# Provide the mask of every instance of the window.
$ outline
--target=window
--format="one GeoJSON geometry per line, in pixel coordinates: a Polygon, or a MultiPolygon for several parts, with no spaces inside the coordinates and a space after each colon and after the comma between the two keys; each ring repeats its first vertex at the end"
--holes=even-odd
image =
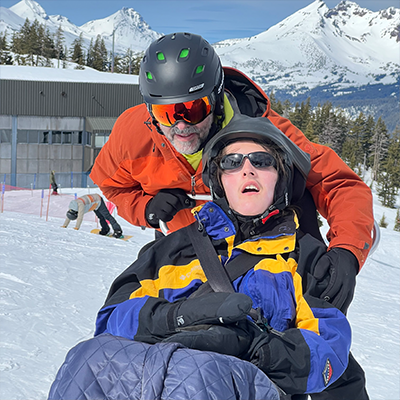
{"type": "Polygon", "coordinates": [[[61,131],[53,131],[52,134],[52,144],[61,144],[61,131]]]}
{"type": "Polygon", "coordinates": [[[82,144],[82,131],[76,131],[72,133],[73,137],[72,135],[72,143],[75,144],[82,144]]]}
{"type": "Polygon", "coordinates": [[[17,143],[31,143],[35,144],[39,143],[39,131],[35,130],[18,130],[17,135],[17,143]]]}
{"type": "Polygon", "coordinates": [[[70,132],[62,132],[62,143],[65,144],[72,144],[72,134],[74,133],[70,132]]]}
{"type": "Polygon", "coordinates": [[[109,133],[96,133],[95,136],[95,142],[94,144],[96,148],[99,148],[104,146],[104,145],[107,141],[109,137],[109,133]]]}
{"type": "Polygon", "coordinates": [[[42,131],[44,132],[40,132],[39,137],[39,143],[46,144],[50,143],[49,142],[49,136],[50,138],[49,133],[51,132],[47,131],[42,131]]]}
{"type": "Polygon", "coordinates": [[[12,131],[9,129],[0,129],[0,143],[11,143],[12,131]]]}

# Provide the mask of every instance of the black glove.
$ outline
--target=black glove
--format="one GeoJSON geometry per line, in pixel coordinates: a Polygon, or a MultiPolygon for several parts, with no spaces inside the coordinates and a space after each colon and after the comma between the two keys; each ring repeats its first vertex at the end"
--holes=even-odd
{"type": "Polygon", "coordinates": [[[172,303],[160,298],[149,298],[141,310],[139,316],[139,324],[135,340],[150,343],[155,343],[180,331],[197,326],[198,329],[209,328],[206,324],[217,325],[228,325],[245,319],[250,311],[252,306],[252,300],[246,295],[239,293],[211,293],[206,295],[197,297],[194,299],[185,299],[172,303]]]}
{"type": "Polygon", "coordinates": [[[146,219],[151,226],[155,227],[159,227],[159,220],[166,222],[171,221],[177,212],[186,208],[194,208],[196,201],[187,196],[183,189],[162,189],[154,198],[147,203],[145,214],[146,219]]]}
{"type": "Polygon", "coordinates": [[[356,280],[356,276],[359,269],[358,259],[349,251],[343,248],[335,247],[330,250],[320,258],[315,267],[313,276],[317,279],[319,287],[323,283],[325,288],[319,296],[329,302],[345,314],[353,298],[356,280]]]}
{"type": "Polygon", "coordinates": [[[253,329],[247,329],[246,321],[240,321],[237,323],[224,326],[218,325],[212,325],[207,329],[202,329],[194,331],[186,331],[175,334],[162,341],[165,342],[175,342],[180,343],[189,348],[199,350],[216,352],[222,354],[230,355],[242,358],[246,354],[253,339],[253,329]]]}
{"type": "Polygon", "coordinates": [[[251,363],[255,365],[264,372],[266,372],[270,366],[270,352],[269,348],[270,336],[269,332],[263,332],[255,337],[249,348],[249,353],[248,357],[249,357],[251,363]]]}

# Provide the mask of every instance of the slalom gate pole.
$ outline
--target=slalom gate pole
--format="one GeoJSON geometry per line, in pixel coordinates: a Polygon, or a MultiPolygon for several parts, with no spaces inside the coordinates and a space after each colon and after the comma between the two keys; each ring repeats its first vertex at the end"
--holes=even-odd
{"type": "Polygon", "coordinates": [[[44,195],[44,189],[42,189],[41,200],[40,215],[40,219],[42,216],[43,203],[44,195]]]}
{"type": "Polygon", "coordinates": [[[47,206],[46,217],[46,221],[48,221],[49,207],[50,203],[51,187],[51,183],[49,186],[48,201],[47,206]]]}
{"type": "Polygon", "coordinates": [[[5,181],[2,185],[2,189],[1,202],[1,213],[3,213],[4,209],[4,203],[5,187],[5,181]]]}

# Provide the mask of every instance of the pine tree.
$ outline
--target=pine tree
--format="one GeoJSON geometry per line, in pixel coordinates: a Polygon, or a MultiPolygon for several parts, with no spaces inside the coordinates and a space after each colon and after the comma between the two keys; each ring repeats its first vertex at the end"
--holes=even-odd
{"type": "Polygon", "coordinates": [[[285,118],[289,119],[289,117],[292,107],[290,100],[286,99],[283,104],[282,111],[281,115],[285,118]]]}
{"type": "Polygon", "coordinates": [[[289,118],[292,124],[296,126],[299,129],[301,129],[302,122],[302,118],[300,110],[300,105],[297,101],[294,108],[294,109],[289,112],[289,118]]]}
{"type": "Polygon", "coordinates": [[[42,52],[42,43],[41,36],[44,31],[37,19],[35,19],[30,28],[30,32],[28,40],[29,42],[32,65],[34,65],[38,66],[39,64],[39,58],[42,52]],[[36,56],[34,60],[34,55],[36,56]]]}
{"type": "Polygon", "coordinates": [[[395,221],[394,229],[395,231],[400,232],[400,211],[398,208],[397,211],[395,221]]]}
{"type": "Polygon", "coordinates": [[[358,169],[364,162],[364,157],[362,145],[362,139],[364,135],[364,132],[366,121],[365,115],[361,112],[355,120],[350,122],[350,128],[348,132],[343,146],[343,150],[341,156],[344,161],[354,170],[359,173],[360,172],[358,169]]]}
{"type": "Polygon", "coordinates": [[[301,103],[300,110],[301,120],[302,120],[300,129],[303,133],[305,131],[308,125],[310,120],[312,119],[312,114],[311,99],[309,96],[304,104],[304,102],[301,103]]]}
{"type": "Polygon", "coordinates": [[[92,58],[93,56],[93,63],[92,67],[100,71],[106,71],[108,62],[107,56],[107,52],[104,41],[101,37],[100,35],[97,35],[95,43],[93,47],[92,58]]]}
{"type": "Polygon", "coordinates": [[[377,190],[378,196],[383,206],[394,208],[400,188],[400,129],[397,128],[393,136],[390,140],[386,158],[382,163],[377,176],[377,190]]]}
{"type": "MultiPolygon", "coordinates": [[[[329,119],[334,115],[332,108],[332,104],[329,102],[327,102],[322,105],[322,107],[319,103],[315,110],[314,115],[315,113],[314,124],[314,131],[315,133],[318,137],[322,134],[324,127],[329,119]]],[[[320,139],[318,143],[322,143],[320,139]]]]}
{"type": "Polygon", "coordinates": [[[383,120],[380,116],[374,128],[374,134],[372,138],[371,151],[371,157],[373,157],[372,168],[372,179],[376,180],[379,172],[381,164],[387,156],[387,151],[389,144],[389,137],[387,129],[383,120]]]}
{"type": "Polygon", "coordinates": [[[3,35],[0,32],[0,64],[7,65],[12,65],[12,55],[10,54],[10,50],[8,45],[7,42],[7,31],[5,31],[3,35]]]}
{"type": "MultiPolygon", "coordinates": [[[[24,65],[35,65],[35,60],[34,55],[40,55],[41,46],[38,32],[39,24],[36,19],[31,25],[27,17],[24,23],[19,32],[14,33],[12,39],[12,51],[20,55],[17,59],[18,63],[24,65]]],[[[36,62],[38,61],[36,58],[36,62]]]]}
{"type": "MultiPolygon", "coordinates": [[[[389,142],[388,153],[388,164],[390,161],[393,165],[392,173],[393,175],[393,181],[397,189],[400,189],[400,127],[397,126],[389,142]]],[[[386,166],[387,169],[387,163],[386,166]]]]}
{"type": "Polygon", "coordinates": [[[60,60],[64,60],[66,56],[64,52],[64,44],[65,40],[62,28],[60,23],[60,25],[57,30],[55,36],[55,46],[57,61],[57,68],[60,68],[60,60]]]}
{"type": "Polygon", "coordinates": [[[269,95],[270,105],[271,109],[278,113],[278,114],[282,115],[284,110],[283,111],[283,106],[281,102],[276,100],[275,94],[273,90],[272,90],[269,95]]]}
{"type": "Polygon", "coordinates": [[[313,118],[311,118],[304,132],[303,132],[307,139],[313,142],[318,142],[318,138],[316,134],[315,136],[314,129],[314,122],[313,118]]]}
{"type": "Polygon", "coordinates": [[[54,44],[53,36],[50,32],[48,28],[47,28],[44,33],[42,40],[42,50],[41,55],[44,57],[45,61],[45,66],[52,66],[51,59],[52,59],[56,58],[57,54],[55,47],[55,42],[54,44]]]}
{"type": "Polygon", "coordinates": [[[88,50],[87,54],[86,65],[89,67],[93,67],[93,39],[91,39],[88,50]]]}
{"type": "Polygon", "coordinates": [[[337,123],[335,115],[331,114],[329,118],[326,121],[324,126],[323,126],[321,134],[319,135],[318,142],[331,148],[337,153],[340,154],[342,149],[342,131],[337,123]]]}
{"type": "Polygon", "coordinates": [[[387,228],[388,224],[386,220],[385,214],[383,214],[382,217],[379,222],[379,227],[386,228],[387,228]]]}
{"type": "Polygon", "coordinates": [[[140,64],[142,59],[143,59],[144,53],[145,52],[140,52],[142,53],[138,53],[133,57],[132,62],[131,70],[131,74],[138,75],[139,75],[140,64]]]}
{"type": "Polygon", "coordinates": [[[16,36],[15,38],[16,42],[16,49],[12,51],[14,51],[20,54],[29,54],[30,52],[30,43],[29,45],[30,37],[31,25],[29,20],[30,19],[26,18],[24,23],[20,30],[16,36]]]}
{"type": "Polygon", "coordinates": [[[84,60],[83,41],[83,34],[81,33],[79,37],[75,39],[72,43],[71,52],[70,50],[71,56],[71,61],[81,66],[85,65],[84,64],[84,60]]]}
{"type": "Polygon", "coordinates": [[[371,166],[371,145],[375,127],[375,123],[374,119],[372,115],[368,115],[364,128],[364,131],[363,136],[361,142],[362,149],[364,157],[364,164],[365,168],[369,169],[371,166]]]}

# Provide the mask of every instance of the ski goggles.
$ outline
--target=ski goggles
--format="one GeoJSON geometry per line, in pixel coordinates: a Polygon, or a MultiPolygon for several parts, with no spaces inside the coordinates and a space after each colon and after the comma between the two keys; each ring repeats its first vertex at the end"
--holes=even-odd
{"type": "Polygon", "coordinates": [[[189,124],[195,125],[203,121],[207,116],[211,114],[213,108],[207,95],[199,99],[194,100],[181,103],[171,104],[152,104],[151,107],[152,113],[155,119],[161,124],[165,126],[170,127],[179,121],[184,121],[189,124]]]}
{"type": "Polygon", "coordinates": [[[272,167],[276,168],[277,164],[276,160],[270,153],[264,152],[251,152],[253,153],[246,154],[234,153],[225,155],[221,160],[219,164],[222,170],[234,170],[240,168],[243,164],[246,157],[254,167],[258,169],[272,167]]]}

